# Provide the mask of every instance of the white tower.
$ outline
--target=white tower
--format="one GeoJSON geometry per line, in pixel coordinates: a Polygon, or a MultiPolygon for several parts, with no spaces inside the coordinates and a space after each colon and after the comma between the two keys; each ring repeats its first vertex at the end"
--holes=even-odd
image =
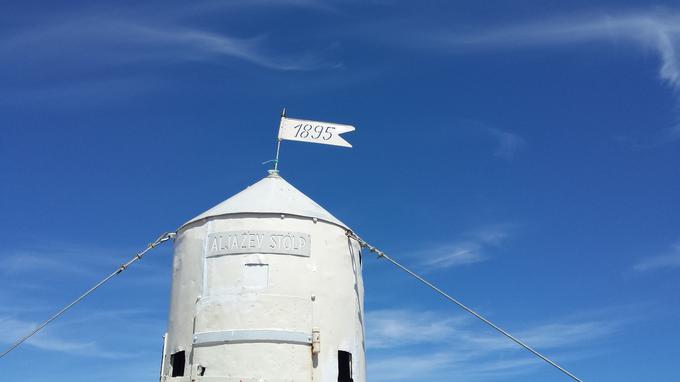
{"type": "Polygon", "coordinates": [[[186,223],[178,230],[175,242],[172,289],[168,331],[164,344],[161,381],[251,382],[258,381],[365,381],[365,363],[363,293],[360,246],[346,236],[348,227],[279,176],[274,173],[186,223]]]}

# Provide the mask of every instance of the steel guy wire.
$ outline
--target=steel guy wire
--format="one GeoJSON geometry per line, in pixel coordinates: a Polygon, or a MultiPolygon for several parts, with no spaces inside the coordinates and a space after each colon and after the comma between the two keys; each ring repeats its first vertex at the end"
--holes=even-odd
{"type": "Polygon", "coordinates": [[[158,237],[155,241],[151,243],[142,251],[138,253],[129,261],[123,264],[112,273],[103,279],[85,292],[76,299],[64,307],[41,324],[28,334],[18,340],[0,355],[1,359],[41,330],[50,323],[58,318],[71,308],[97,289],[115,276],[126,270],[130,265],[139,260],[149,251],[162,243],[175,237],[175,232],[166,232],[158,237]]]}
{"type": "Polygon", "coordinates": [[[481,315],[446,293],[425,279],[388,256],[377,248],[369,244],[358,236],[353,232],[349,230],[346,233],[347,236],[356,240],[361,246],[369,249],[369,251],[377,254],[379,258],[383,258],[420,281],[450,301],[454,303],[486,324],[533,354],[562,372],[577,382],[584,382],[567,370],[551,360],[511,334],[493,323],[481,315]]]}

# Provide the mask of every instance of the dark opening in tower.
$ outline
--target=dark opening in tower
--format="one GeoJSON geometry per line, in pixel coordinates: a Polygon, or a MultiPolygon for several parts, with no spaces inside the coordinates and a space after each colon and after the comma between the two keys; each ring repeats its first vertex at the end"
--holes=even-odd
{"type": "Polygon", "coordinates": [[[340,350],[338,352],[338,382],[353,382],[352,375],[352,353],[340,350]]]}
{"type": "Polygon", "coordinates": [[[171,377],[184,376],[185,362],[185,351],[183,350],[172,354],[170,357],[170,362],[172,369],[171,377]]]}

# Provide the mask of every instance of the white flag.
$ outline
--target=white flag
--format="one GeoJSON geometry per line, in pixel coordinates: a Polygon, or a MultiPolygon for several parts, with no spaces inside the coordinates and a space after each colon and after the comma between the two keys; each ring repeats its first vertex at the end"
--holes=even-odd
{"type": "Polygon", "coordinates": [[[354,126],[324,122],[289,118],[283,117],[281,119],[278,137],[280,139],[317,143],[348,147],[352,147],[350,143],[343,139],[340,134],[356,130],[354,126]]]}

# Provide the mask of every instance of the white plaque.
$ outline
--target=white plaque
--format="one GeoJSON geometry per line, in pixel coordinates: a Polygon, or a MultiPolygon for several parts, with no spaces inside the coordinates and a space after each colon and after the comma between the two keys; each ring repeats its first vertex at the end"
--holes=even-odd
{"type": "Polygon", "coordinates": [[[206,252],[207,257],[214,256],[255,253],[272,254],[280,254],[309,257],[310,253],[311,238],[309,234],[298,232],[274,231],[226,231],[208,234],[206,252]]]}

